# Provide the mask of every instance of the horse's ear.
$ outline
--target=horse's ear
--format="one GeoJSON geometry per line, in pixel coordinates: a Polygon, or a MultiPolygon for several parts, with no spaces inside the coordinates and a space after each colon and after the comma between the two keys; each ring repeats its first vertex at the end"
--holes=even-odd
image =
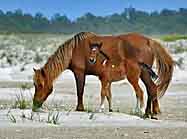
{"type": "Polygon", "coordinates": [[[33,70],[35,73],[37,71],[34,67],[33,70]]]}
{"type": "Polygon", "coordinates": [[[41,73],[43,77],[45,77],[45,73],[44,69],[41,69],[41,73]]]}

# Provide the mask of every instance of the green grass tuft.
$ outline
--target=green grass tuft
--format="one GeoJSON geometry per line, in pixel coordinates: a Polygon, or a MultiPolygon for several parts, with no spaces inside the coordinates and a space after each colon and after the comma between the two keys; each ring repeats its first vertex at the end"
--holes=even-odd
{"type": "Polygon", "coordinates": [[[16,123],[17,121],[14,115],[10,113],[12,112],[9,110],[7,114],[7,116],[10,120],[12,123],[16,123]]]}
{"type": "Polygon", "coordinates": [[[49,112],[48,115],[47,123],[54,124],[56,125],[59,124],[60,114],[59,112],[53,113],[55,112],[49,112]]]}
{"type": "Polygon", "coordinates": [[[20,88],[23,90],[28,90],[32,88],[34,86],[32,84],[28,83],[24,83],[20,85],[20,88]]]}
{"type": "Polygon", "coordinates": [[[185,39],[186,40],[187,39],[187,35],[183,35],[175,34],[173,35],[166,35],[162,37],[161,36],[161,40],[168,42],[170,42],[178,40],[185,39]]]}
{"type": "Polygon", "coordinates": [[[32,102],[26,99],[26,98],[21,91],[19,95],[18,93],[16,96],[15,105],[14,103],[14,108],[25,109],[30,107],[32,102]]]}

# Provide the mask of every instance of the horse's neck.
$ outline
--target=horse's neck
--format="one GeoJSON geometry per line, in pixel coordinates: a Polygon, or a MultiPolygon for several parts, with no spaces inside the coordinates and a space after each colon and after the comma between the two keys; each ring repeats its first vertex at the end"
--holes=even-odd
{"type": "Polygon", "coordinates": [[[49,80],[54,81],[62,72],[68,68],[72,57],[72,55],[67,53],[70,53],[66,50],[64,50],[68,48],[58,48],[56,52],[50,57],[49,58],[47,62],[44,66],[43,68],[45,72],[46,73],[49,80]]]}

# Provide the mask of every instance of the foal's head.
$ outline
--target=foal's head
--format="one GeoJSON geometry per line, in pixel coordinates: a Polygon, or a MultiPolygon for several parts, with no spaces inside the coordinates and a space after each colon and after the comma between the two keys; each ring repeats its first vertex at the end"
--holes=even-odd
{"type": "Polygon", "coordinates": [[[95,64],[97,59],[97,56],[100,51],[101,45],[102,47],[102,42],[98,43],[90,43],[89,46],[90,50],[89,59],[89,63],[91,64],[95,64]]]}
{"type": "Polygon", "coordinates": [[[33,100],[33,111],[35,111],[42,106],[43,103],[52,92],[53,88],[53,86],[52,82],[49,81],[47,77],[47,75],[43,69],[37,69],[39,70],[34,69],[34,73],[35,71],[33,78],[33,80],[35,88],[35,92],[33,100]]]}

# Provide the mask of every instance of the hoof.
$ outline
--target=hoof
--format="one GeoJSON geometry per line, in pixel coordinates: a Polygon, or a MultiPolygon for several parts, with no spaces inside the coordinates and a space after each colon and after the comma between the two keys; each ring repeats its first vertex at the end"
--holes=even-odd
{"type": "Polygon", "coordinates": [[[143,119],[152,119],[157,120],[159,119],[155,116],[153,115],[155,114],[150,114],[146,113],[145,115],[144,113],[143,119]]]}
{"type": "Polygon", "coordinates": [[[99,113],[103,113],[104,112],[104,108],[99,108],[98,111],[99,113]]]}
{"type": "Polygon", "coordinates": [[[113,112],[113,110],[111,109],[109,109],[109,112],[113,112]]]}
{"type": "Polygon", "coordinates": [[[151,119],[158,120],[158,117],[152,115],[151,118],[151,119]]]}
{"type": "Polygon", "coordinates": [[[151,119],[151,114],[146,113],[143,115],[143,119],[151,119]]]}
{"type": "Polygon", "coordinates": [[[161,114],[161,111],[159,110],[153,110],[153,114],[156,115],[161,114]]]}
{"type": "Polygon", "coordinates": [[[84,107],[82,106],[77,106],[76,111],[84,111],[84,107]]]}
{"type": "Polygon", "coordinates": [[[142,117],[144,116],[144,112],[140,109],[137,109],[137,108],[133,110],[132,113],[134,115],[136,115],[142,117]]]}

